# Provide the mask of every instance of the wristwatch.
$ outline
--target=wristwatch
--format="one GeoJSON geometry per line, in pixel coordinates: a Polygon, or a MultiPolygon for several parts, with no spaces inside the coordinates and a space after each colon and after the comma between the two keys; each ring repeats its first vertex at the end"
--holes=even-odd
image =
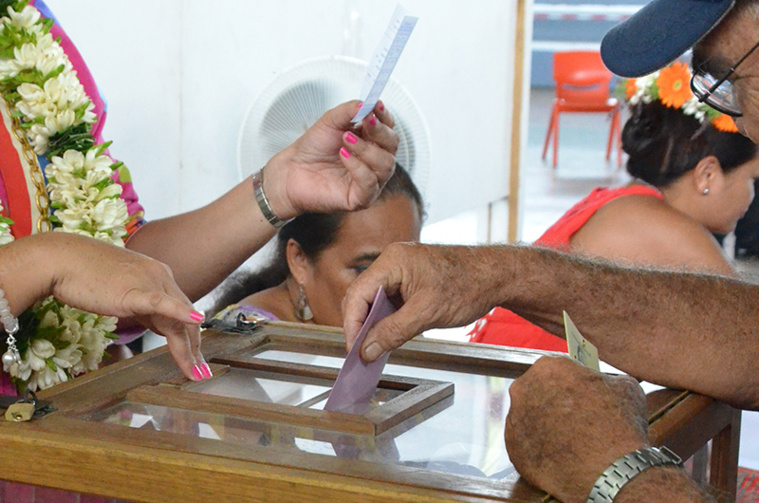
{"type": "Polygon", "coordinates": [[[587,503],[611,503],[624,485],[635,477],[649,468],[659,466],[668,466],[683,467],[682,459],[666,447],[647,447],[635,451],[622,457],[616,461],[599,477],[589,495],[587,503]]]}
{"type": "Polygon", "coordinates": [[[255,197],[262,214],[271,225],[278,229],[290,222],[292,220],[282,220],[275,214],[268,201],[263,189],[263,168],[255,174],[254,174],[252,179],[255,197]]]}

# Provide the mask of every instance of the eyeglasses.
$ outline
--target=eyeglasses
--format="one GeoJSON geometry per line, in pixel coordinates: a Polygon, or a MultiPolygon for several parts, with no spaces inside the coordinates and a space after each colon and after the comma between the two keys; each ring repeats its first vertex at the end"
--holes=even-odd
{"type": "Polygon", "coordinates": [[[736,63],[730,68],[722,78],[718,79],[703,71],[695,71],[691,77],[690,86],[692,91],[697,98],[699,102],[705,103],[720,112],[735,117],[740,117],[743,115],[737,103],[737,97],[733,86],[731,82],[727,80],[735,71],[739,65],[753,53],[759,46],[759,41],[736,63]]]}

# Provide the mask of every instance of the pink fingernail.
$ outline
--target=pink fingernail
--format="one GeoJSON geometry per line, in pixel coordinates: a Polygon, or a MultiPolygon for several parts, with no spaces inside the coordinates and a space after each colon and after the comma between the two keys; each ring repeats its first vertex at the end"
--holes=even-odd
{"type": "Polygon", "coordinates": [[[360,109],[363,105],[364,104],[363,101],[359,101],[361,102],[358,102],[357,108],[360,109]]]}
{"type": "Polygon", "coordinates": [[[377,122],[377,120],[376,116],[372,116],[372,117],[369,122],[370,126],[375,126],[377,122]]]}
{"type": "Polygon", "coordinates": [[[346,134],[346,141],[347,141],[352,144],[356,144],[358,140],[357,137],[350,132],[349,132],[347,133],[346,134]]]}
{"type": "Polygon", "coordinates": [[[385,109],[384,103],[380,101],[379,100],[378,105],[380,111],[384,111],[385,109]]]}
{"type": "Polygon", "coordinates": [[[208,364],[204,362],[201,366],[201,368],[203,375],[206,379],[210,379],[213,375],[210,368],[208,364]]]}
{"type": "Polygon", "coordinates": [[[198,322],[203,321],[204,317],[201,313],[194,311],[193,310],[190,314],[190,318],[198,322]]]}
{"type": "Polygon", "coordinates": [[[346,158],[346,159],[351,157],[351,155],[349,151],[344,147],[341,147],[340,152],[341,155],[346,158]]]}
{"type": "Polygon", "coordinates": [[[198,381],[202,380],[203,378],[201,371],[197,365],[195,365],[192,370],[192,373],[195,380],[198,381]]]}

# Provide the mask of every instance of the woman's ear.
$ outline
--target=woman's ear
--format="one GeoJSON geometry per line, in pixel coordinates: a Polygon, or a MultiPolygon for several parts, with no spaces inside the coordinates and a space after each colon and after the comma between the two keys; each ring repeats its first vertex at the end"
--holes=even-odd
{"type": "Polygon", "coordinates": [[[720,162],[715,156],[711,155],[703,158],[699,161],[693,171],[695,187],[698,192],[705,195],[717,185],[723,174],[720,162]]]}
{"type": "Polygon", "coordinates": [[[286,246],[286,258],[289,270],[291,275],[297,284],[302,285],[303,283],[309,275],[311,266],[310,261],[303,251],[299,243],[293,239],[289,239],[286,246]]]}

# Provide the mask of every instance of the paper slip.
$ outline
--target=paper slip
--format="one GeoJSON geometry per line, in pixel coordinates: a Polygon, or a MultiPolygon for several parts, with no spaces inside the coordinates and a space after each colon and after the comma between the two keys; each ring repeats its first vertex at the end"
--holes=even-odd
{"type": "Polygon", "coordinates": [[[566,311],[563,311],[563,317],[568,348],[569,356],[574,360],[589,368],[600,372],[598,352],[596,347],[584,338],[572,321],[566,311]]]}
{"type": "Polygon", "coordinates": [[[371,399],[375,392],[389,355],[388,352],[372,363],[365,363],[360,356],[360,348],[370,328],[380,320],[396,311],[395,307],[390,302],[385,294],[384,290],[381,286],[376,294],[370,311],[359,333],[357,338],[340,371],[323,410],[343,412],[354,414],[363,414],[368,410],[371,399]]]}
{"type": "Polygon", "coordinates": [[[363,104],[352,121],[355,125],[371,113],[378,101],[419,18],[410,15],[402,6],[398,3],[387,28],[369,64],[363,85],[360,94],[363,104]]]}

